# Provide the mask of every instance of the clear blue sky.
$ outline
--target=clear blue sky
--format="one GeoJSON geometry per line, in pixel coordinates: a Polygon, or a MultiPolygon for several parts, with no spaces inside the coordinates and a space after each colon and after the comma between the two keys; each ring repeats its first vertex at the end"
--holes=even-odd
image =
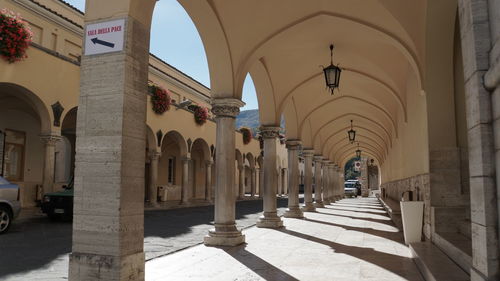
{"type": "MultiPolygon", "coordinates": [[[[203,45],[195,26],[188,15],[180,4],[175,0],[161,0],[156,3],[153,18],[151,36],[150,52],[156,55],[162,59],[210,88],[210,82],[207,61],[203,45]]],[[[258,108],[255,90],[253,83],[249,75],[244,82],[243,97],[243,101],[247,104],[242,110],[258,108]]],[[[85,4],[85,0],[64,0],[83,11],[85,4]]]]}

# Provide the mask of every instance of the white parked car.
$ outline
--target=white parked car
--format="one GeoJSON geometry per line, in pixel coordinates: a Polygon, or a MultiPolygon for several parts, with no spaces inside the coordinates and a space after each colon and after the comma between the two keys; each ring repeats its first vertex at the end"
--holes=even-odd
{"type": "Polygon", "coordinates": [[[12,222],[19,214],[21,210],[19,198],[20,198],[20,190],[18,185],[11,183],[4,178],[0,176],[0,234],[7,232],[12,222]]]}

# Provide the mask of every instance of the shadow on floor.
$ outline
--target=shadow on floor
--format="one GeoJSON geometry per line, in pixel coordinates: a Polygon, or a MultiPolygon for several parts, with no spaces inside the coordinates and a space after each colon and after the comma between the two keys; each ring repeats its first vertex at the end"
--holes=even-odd
{"type": "Polygon", "coordinates": [[[373,218],[361,217],[352,216],[341,214],[335,214],[317,211],[316,212],[316,213],[324,215],[336,216],[340,217],[344,217],[353,219],[358,220],[362,220],[379,223],[390,225],[392,226],[392,222],[389,217],[386,217],[378,219],[373,218]]]}
{"type": "Polygon", "coordinates": [[[370,208],[370,209],[354,207],[340,206],[339,206],[335,204],[330,204],[332,205],[328,205],[328,208],[337,210],[342,211],[356,212],[361,213],[366,213],[382,215],[387,213],[382,209],[381,210],[375,209],[370,208]],[[349,209],[346,208],[357,208],[357,210],[349,209]]]}
{"type": "MultiPolygon", "coordinates": [[[[343,253],[357,258],[373,264],[385,269],[399,276],[405,280],[409,277],[405,273],[406,270],[405,265],[413,266],[413,262],[411,258],[408,258],[377,251],[372,248],[359,247],[350,245],[348,246],[312,236],[291,230],[285,229],[276,229],[276,230],[296,237],[325,245],[330,247],[337,253],[343,253]]],[[[419,275],[417,279],[421,280],[419,275]]]]}
{"type": "Polygon", "coordinates": [[[242,245],[240,246],[234,247],[223,250],[230,255],[236,260],[257,274],[262,278],[266,280],[272,280],[295,281],[299,281],[299,280],[290,275],[269,263],[250,252],[246,250],[246,245],[242,245]]]}
{"type": "MultiPolygon", "coordinates": [[[[71,252],[72,230],[72,224],[63,222],[52,222],[44,215],[35,215],[35,216],[14,222],[9,232],[0,236],[0,281],[7,275],[16,274],[37,270],[48,271],[52,270],[61,271],[67,276],[67,268],[59,268],[55,265],[47,266],[71,252]]],[[[144,226],[144,239],[151,236],[163,238],[159,244],[182,244],[186,246],[192,246],[201,242],[213,222],[214,210],[213,206],[204,206],[204,207],[151,211],[145,211],[144,226]],[[189,233],[193,234],[179,242],[175,240],[177,236],[189,233]],[[197,233],[192,232],[196,227],[197,233]]],[[[239,227],[251,225],[255,223],[263,207],[262,199],[236,202],[236,220],[239,227]]],[[[277,198],[277,207],[283,212],[287,204],[287,198],[277,198]]],[[[164,247],[157,252],[160,256],[169,252],[164,247]]],[[[57,278],[46,277],[53,280],[57,278]]]]}
{"type": "MultiPolygon", "coordinates": [[[[338,224],[330,222],[326,222],[308,218],[304,218],[305,221],[309,221],[315,223],[327,225],[336,227],[340,227],[346,230],[355,231],[377,236],[391,240],[395,242],[403,244],[404,242],[401,238],[401,234],[398,232],[387,231],[379,230],[371,228],[363,227],[350,226],[341,224],[338,224]]],[[[394,228],[396,228],[395,225],[394,228]]]]}
{"type": "MultiPolygon", "coordinates": [[[[162,210],[151,211],[145,212],[145,216],[144,237],[154,236],[166,238],[184,234],[190,231],[192,226],[201,225],[213,225],[214,215],[214,206],[205,206],[201,207],[197,207],[180,209],[162,210]]],[[[236,221],[247,218],[250,215],[256,216],[254,220],[247,225],[253,225],[257,220],[258,214],[262,212],[263,209],[262,200],[253,200],[251,201],[241,201],[236,203],[236,221]]],[[[285,208],[287,205],[287,198],[277,198],[277,208],[285,208]]],[[[242,227],[237,223],[238,227],[242,227]]],[[[200,237],[201,242],[203,237],[200,237]]]]}

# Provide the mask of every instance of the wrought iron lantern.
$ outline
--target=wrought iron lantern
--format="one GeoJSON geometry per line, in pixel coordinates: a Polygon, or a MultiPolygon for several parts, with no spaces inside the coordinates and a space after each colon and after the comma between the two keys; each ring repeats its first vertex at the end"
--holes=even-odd
{"type": "Polygon", "coordinates": [[[356,156],[359,160],[361,157],[361,152],[362,152],[359,147],[359,141],[358,144],[358,148],[355,152],[356,154],[356,156]]]}
{"type": "Polygon", "coordinates": [[[348,134],[348,138],[350,143],[353,144],[355,142],[356,132],[357,131],[353,130],[353,123],[352,125],[353,120],[350,120],[351,124],[351,129],[347,132],[348,134]]]}
{"type": "Polygon", "coordinates": [[[330,93],[333,95],[335,88],[338,88],[339,86],[341,70],[338,66],[333,65],[333,51],[334,45],[332,44],[330,45],[331,57],[331,63],[328,67],[324,68],[323,67],[323,71],[325,76],[326,86],[330,89],[330,93]]]}

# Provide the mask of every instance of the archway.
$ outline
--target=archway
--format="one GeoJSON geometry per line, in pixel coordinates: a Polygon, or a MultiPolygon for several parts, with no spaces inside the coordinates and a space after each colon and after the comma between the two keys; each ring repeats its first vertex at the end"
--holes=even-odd
{"type": "Polygon", "coordinates": [[[187,144],[181,134],[176,131],[169,131],[163,138],[161,142],[161,154],[158,165],[158,185],[163,187],[164,195],[160,194],[160,197],[165,198],[161,200],[172,201],[188,200],[189,193],[186,181],[188,170],[184,169],[187,159],[187,144]]]}
{"type": "Polygon", "coordinates": [[[207,184],[207,173],[208,169],[207,166],[210,161],[210,150],[208,145],[204,139],[198,138],[193,142],[191,150],[191,163],[193,178],[193,184],[192,199],[206,199],[207,192],[206,188],[211,188],[207,184]]]}
{"type": "MultiPolygon", "coordinates": [[[[49,134],[51,130],[50,116],[48,110],[38,96],[22,86],[8,83],[0,83],[0,174],[8,180],[17,183],[21,188],[21,195],[20,199],[22,207],[35,206],[35,201],[40,200],[43,192],[42,183],[46,181],[45,193],[52,191],[54,180],[54,166],[47,166],[51,169],[44,169],[46,162],[46,144],[41,136],[49,134]]],[[[51,149],[52,160],[54,160],[54,149],[51,149]]],[[[54,148],[55,143],[50,142],[51,148],[54,148]]]]}

